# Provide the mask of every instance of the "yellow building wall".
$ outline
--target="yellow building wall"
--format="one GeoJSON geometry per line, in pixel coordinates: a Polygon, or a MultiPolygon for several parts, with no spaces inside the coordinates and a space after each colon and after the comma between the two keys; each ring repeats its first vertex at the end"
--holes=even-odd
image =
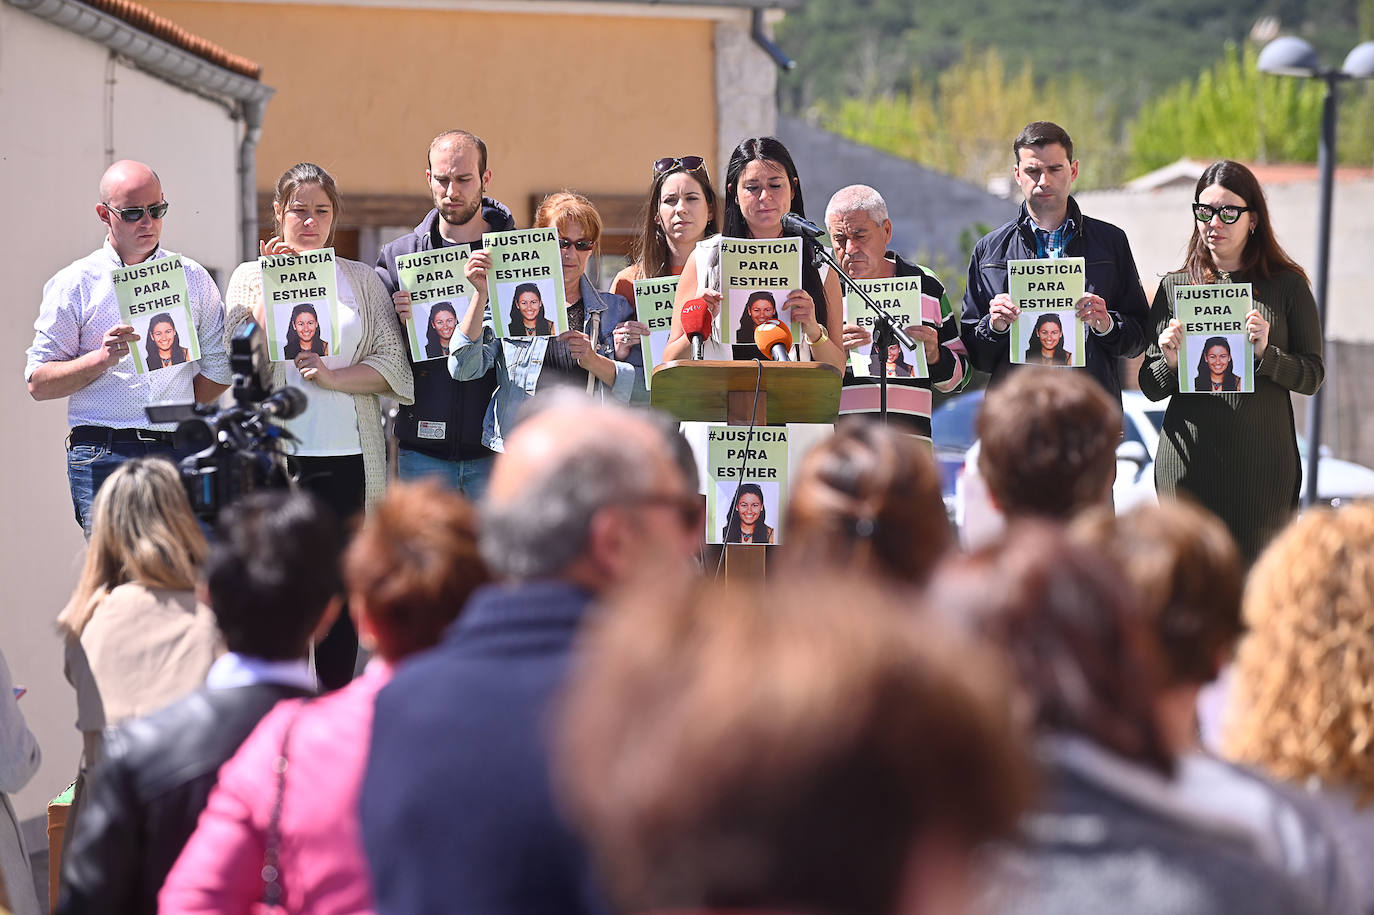
{"type": "Polygon", "coordinates": [[[381,9],[364,7],[153,0],[146,4],[189,30],[261,63],[263,81],[278,90],[268,107],[257,159],[259,189],[270,189],[283,170],[299,161],[314,161],[333,173],[347,202],[349,193],[424,193],[424,153],[430,139],[443,129],[460,128],[479,134],[488,144],[493,178],[489,192],[510,205],[522,225],[528,224],[529,195],[568,186],[593,194],[646,193],[655,157],[696,154],[712,159],[716,146],[713,23],[706,20],[381,9]]]}

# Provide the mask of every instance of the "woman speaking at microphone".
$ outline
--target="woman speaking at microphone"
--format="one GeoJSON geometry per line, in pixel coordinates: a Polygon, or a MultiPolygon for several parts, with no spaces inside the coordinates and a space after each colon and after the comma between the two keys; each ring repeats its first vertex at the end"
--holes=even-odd
{"type": "MultiPolygon", "coordinates": [[[[301,485],[325,502],[341,520],[348,519],[382,496],[386,482],[386,454],[379,397],[383,393],[408,405],[413,399],[413,382],[408,353],[388,294],[371,267],[355,261],[337,257],[338,338],[330,343],[327,356],[314,347],[299,348],[290,362],[272,362],[272,386],[295,385],[307,393],[308,407],[285,425],[298,440],[295,451],[301,485]]],[[[261,245],[262,254],[297,254],[329,246],[342,203],[333,178],[316,164],[301,163],[288,170],[278,181],[273,204],[278,234],[261,245]]],[[[315,649],[316,671],[323,688],[334,689],[352,680],[357,654],[357,634],[345,613],[315,649]]],[[[264,325],[263,280],[258,261],[243,263],[231,275],[226,296],[226,334],[229,339],[250,319],[264,325]]]]}
{"type": "MultiPolygon", "coordinates": [[[[734,149],[727,167],[723,235],[736,238],[773,239],[786,236],[781,219],[789,212],[804,217],[804,204],[797,169],[786,147],[774,137],[747,138],[734,149]]],[[[827,271],[824,278],[803,251],[802,289],[791,290],[781,305],[784,320],[800,324],[812,358],[843,370],[847,356],[840,343],[843,321],[840,286],[836,276],[827,271]]],[[[664,352],[664,361],[689,358],[691,346],[682,323],[684,305],[696,298],[704,299],[714,317],[722,307],[719,236],[699,243],[680,280],[672,331],[664,352]]],[[[703,349],[707,359],[731,359],[731,347],[722,341],[714,328],[703,349]]]]}

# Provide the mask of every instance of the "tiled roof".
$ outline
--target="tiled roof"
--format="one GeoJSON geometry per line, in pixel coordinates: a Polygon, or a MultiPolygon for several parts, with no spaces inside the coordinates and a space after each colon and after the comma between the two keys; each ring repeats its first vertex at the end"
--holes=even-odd
{"type": "Polygon", "coordinates": [[[131,0],[79,0],[84,4],[121,20],[137,28],[216,65],[252,79],[261,78],[261,65],[245,57],[234,54],[211,42],[192,33],[168,19],[131,0]]]}

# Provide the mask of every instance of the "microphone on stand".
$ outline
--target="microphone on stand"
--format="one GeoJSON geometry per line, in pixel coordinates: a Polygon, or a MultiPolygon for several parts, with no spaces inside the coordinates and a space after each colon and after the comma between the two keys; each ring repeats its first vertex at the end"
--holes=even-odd
{"type": "Polygon", "coordinates": [[[712,320],[711,312],[703,298],[694,298],[684,304],[680,320],[684,332],[691,340],[691,360],[698,361],[703,360],[705,339],[710,335],[712,320]]]}
{"type": "Polygon", "coordinates": [[[782,217],[781,224],[784,231],[788,233],[815,239],[823,237],[827,234],[826,230],[814,223],[794,213],[789,212],[782,217]]]}
{"type": "Polygon", "coordinates": [[[759,350],[763,352],[766,357],[774,361],[785,362],[791,362],[790,351],[793,344],[793,337],[787,326],[777,321],[769,321],[757,326],[754,333],[754,341],[759,350]]]}

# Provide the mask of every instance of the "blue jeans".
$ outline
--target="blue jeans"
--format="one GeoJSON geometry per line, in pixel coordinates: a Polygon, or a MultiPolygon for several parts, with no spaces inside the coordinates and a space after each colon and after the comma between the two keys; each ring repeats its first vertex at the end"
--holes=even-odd
{"type": "Polygon", "coordinates": [[[82,526],[85,537],[90,540],[92,517],[91,507],[96,494],[109,476],[124,462],[135,457],[159,456],[175,463],[190,452],[179,452],[170,445],[159,442],[115,442],[98,444],[75,444],[68,447],[68,475],[76,522],[82,526]]]}
{"type": "Polygon", "coordinates": [[[398,449],[398,476],[404,480],[414,480],[429,477],[438,477],[473,502],[479,502],[486,493],[494,456],[452,461],[435,457],[402,447],[398,449]]]}

